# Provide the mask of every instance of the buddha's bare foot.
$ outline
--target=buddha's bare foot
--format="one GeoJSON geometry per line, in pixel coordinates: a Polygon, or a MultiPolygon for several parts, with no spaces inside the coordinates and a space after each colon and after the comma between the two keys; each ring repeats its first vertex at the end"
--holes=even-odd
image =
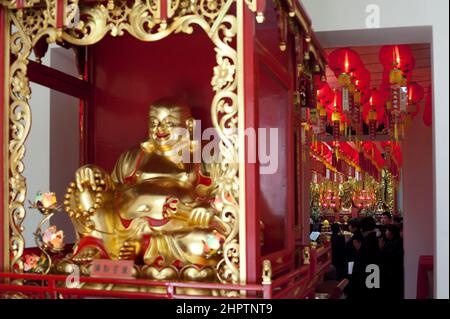
{"type": "Polygon", "coordinates": [[[98,259],[100,256],[100,252],[98,248],[94,247],[86,247],[80,250],[73,258],[73,261],[79,263],[90,262],[95,259],[98,259]]]}

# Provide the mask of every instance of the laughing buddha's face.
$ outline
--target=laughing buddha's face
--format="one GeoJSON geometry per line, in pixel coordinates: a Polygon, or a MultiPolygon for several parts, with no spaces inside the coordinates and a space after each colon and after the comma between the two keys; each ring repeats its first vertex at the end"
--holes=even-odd
{"type": "Polygon", "coordinates": [[[163,106],[153,105],[150,107],[149,120],[149,138],[155,142],[157,146],[162,146],[169,147],[174,145],[180,141],[185,135],[180,129],[181,128],[186,130],[188,127],[188,123],[192,120],[191,117],[190,111],[187,107],[181,106],[163,106]]]}

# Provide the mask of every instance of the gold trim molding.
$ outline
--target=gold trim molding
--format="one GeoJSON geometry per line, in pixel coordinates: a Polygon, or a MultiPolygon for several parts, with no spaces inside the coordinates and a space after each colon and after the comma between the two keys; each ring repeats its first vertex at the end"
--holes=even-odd
{"type": "MultiPolygon", "coordinates": [[[[235,15],[228,13],[233,0],[168,0],[168,15],[162,15],[158,0],[110,1],[107,6],[99,3],[90,6],[78,4],[78,0],[68,1],[79,8],[80,21],[69,27],[69,11],[65,9],[64,26],[58,30],[56,19],[56,0],[46,0],[46,6],[9,10],[9,17],[12,25],[10,39],[11,62],[9,83],[10,97],[9,120],[10,128],[9,151],[9,180],[10,196],[9,211],[11,232],[9,247],[12,256],[10,264],[11,268],[19,272],[23,271],[22,257],[24,246],[23,228],[22,224],[26,215],[25,202],[27,186],[23,173],[24,169],[25,141],[29,133],[31,124],[31,112],[29,101],[31,93],[27,71],[28,60],[33,48],[42,37],[49,43],[64,41],[80,46],[91,45],[101,40],[105,35],[120,36],[126,31],[137,39],[148,42],[160,40],[172,34],[181,33],[191,34],[194,30],[193,25],[201,26],[215,46],[216,61],[211,82],[212,89],[215,94],[211,106],[212,122],[220,137],[221,163],[213,166],[211,174],[215,177],[216,195],[222,201],[221,219],[229,225],[231,230],[225,242],[223,256],[217,267],[218,280],[223,283],[240,283],[239,264],[241,260],[238,237],[239,229],[239,170],[237,125],[238,121],[237,68],[237,52],[230,44],[237,34],[237,20],[235,15]]],[[[15,8],[10,3],[9,8],[15,8]]]]}
{"type": "MultiPolygon", "coordinates": [[[[16,0],[0,0],[0,5],[2,5],[11,9],[16,9],[18,5],[18,1],[16,0]]],[[[36,4],[40,2],[40,0],[23,0],[22,3],[22,7],[25,8],[33,7],[36,4]]]]}

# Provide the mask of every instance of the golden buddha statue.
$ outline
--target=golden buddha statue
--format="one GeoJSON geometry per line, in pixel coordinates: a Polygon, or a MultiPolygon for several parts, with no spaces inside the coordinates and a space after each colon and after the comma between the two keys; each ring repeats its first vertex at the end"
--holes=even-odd
{"type": "Polygon", "coordinates": [[[349,178],[350,179],[340,184],[339,185],[339,195],[341,206],[342,211],[348,212],[352,210],[353,204],[352,197],[354,189],[353,186],[353,179],[349,178]]]}
{"type": "Polygon", "coordinates": [[[311,182],[313,183],[310,184],[310,196],[311,200],[310,201],[310,205],[311,209],[318,210],[320,210],[321,206],[321,193],[320,184],[311,182]]]}
{"type": "Polygon", "coordinates": [[[213,193],[214,184],[202,163],[192,163],[193,153],[198,145],[192,139],[194,121],[189,108],[169,102],[159,101],[150,106],[149,117],[149,138],[137,148],[124,152],[118,160],[111,174],[94,165],[86,165],[76,171],[76,181],[69,186],[65,199],[65,208],[73,223],[80,239],[74,249],[72,261],[81,264],[89,263],[94,259],[117,259],[134,260],[136,265],[142,265],[142,277],[160,280],[191,280],[200,279],[211,280],[215,274],[215,267],[221,257],[221,248],[228,230],[227,226],[217,215],[213,193]],[[181,158],[180,154],[189,154],[189,159],[181,158]]]}

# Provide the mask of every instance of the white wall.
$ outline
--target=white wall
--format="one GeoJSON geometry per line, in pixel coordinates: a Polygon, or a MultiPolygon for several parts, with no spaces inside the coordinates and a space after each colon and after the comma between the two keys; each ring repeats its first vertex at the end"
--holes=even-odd
{"type": "Polygon", "coordinates": [[[365,29],[367,16],[366,9],[368,5],[374,4],[380,7],[380,27],[385,28],[411,26],[431,25],[436,11],[432,4],[441,7],[445,4],[446,0],[338,0],[299,0],[304,6],[312,21],[313,27],[316,32],[343,30],[352,30],[365,29]]]}
{"type": "Polygon", "coordinates": [[[402,178],[403,190],[404,243],[405,257],[404,255],[405,275],[405,298],[411,299],[416,298],[418,261],[421,255],[434,255],[434,212],[433,159],[430,155],[432,152],[432,128],[425,125],[422,118],[424,106],[422,101],[420,114],[414,120],[405,133],[405,138],[402,143],[403,161],[402,178]]]}
{"type": "MultiPolygon", "coordinates": [[[[51,89],[50,100],[50,142],[51,146],[50,153],[50,189],[56,193],[59,202],[63,202],[66,190],[70,182],[74,181],[76,169],[80,166],[79,137],[79,99],[51,89]]],[[[50,52],[51,67],[58,70],[74,76],[78,74],[74,60],[74,51],[62,48],[54,48],[50,52]]],[[[63,210],[52,218],[51,223],[64,231],[66,243],[71,243],[75,242],[76,236],[71,222],[67,214],[63,210]]]]}
{"type": "Polygon", "coordinates": [[[31,93],[30,105],[32,117],[32,123],[29,135],[25,143],[26,153],[25,152],[24,163],[25,169],[23,174],[26,179],[27,185],[27,199],[25,205],[27,212],[23,223],[25,243],[26,247],[36,247],[35,243],[33,233],[43,216],[36,210],[32,209],[28,209],[28,200],[34,202],[35,195],[39,191],[48,191],[50,184],[49,176],[50,172],[50,142],[49,144],[50,130],[49,120],[50,116],[50,90],[34,83],[30,83],[32,94],[31,93]]]}
{"type": "MultiPolygon", "coordinates": [[[[74,175],[75,170],[79,167],[79,131],[78,126],[79,100],[35,83],[31,82],[31,98],[29,102],[32,116],[32,123],[29,135],[25,143],[26,151],[24,162],[25,167],[24,174],[27,184],[27,198],[26,203],[27,213],[23,223],[25,243],[25,247],[36,247],[33,234],[43,216],[36,210],[28,208],[28,200],[33,201],[38,190],[43,192],[52,191],[56,192],[59,204],[63,201],[64,191],[74,175]]],[[[46,55],[42,60],[42,64],[72,75],[76,75],[77,71],[75,67],[73,52],[52,44],[46,55]]],[[[75,236],[71,224],[65,213],[55,215],[51,222],[64,230],[66,237],[66,242],[74,242],[75,236]]],[[[33,54],[30,60],[34,60],[33,54]]]]}
{"type": "MultiPolygon", "coordinates": [[[[448,88],[449,82],[448,72],[449,68],[449,2],[444,0],[306,0],[301,0],[312,21],[315,30],[320,41],[322,31],[325,37],[330,37],[330,31],[353,30],[350,32],[335,34],[343,37],[342,45],[359,45],[355,43],[346,43],[352,35],[365,34],[365,41],[369,41],[370,33],[367,33],[365,22],[367,17],[366,7],[371,4],[379,5],[380,21],[380,29],[373,33],[372,44],[381,44],[385,39],[392,40],[392,29],[387,32],[382,32],[384,28],[397,28],[406,27],[411,29],[399,29],[398,41],[405,43],[411,42],[411,36],[418,30],[424,30],[416,27],[427,26],[432,26],[432,46],[433,88],[434,92],[433,101],[433,139],[434,143],[433,148],[435,167],[435,252],[435,298],[449,298],[449,213],[448,190],[449,171],[448,167],[449,159],[449,132],[448,128],[449,108],[448,88]],[[359,34],[356,30],[362,30],[359,34]]],[[[426,32],[422,33],[418,32],[417,42],[423,42],[426,32]]]]}

